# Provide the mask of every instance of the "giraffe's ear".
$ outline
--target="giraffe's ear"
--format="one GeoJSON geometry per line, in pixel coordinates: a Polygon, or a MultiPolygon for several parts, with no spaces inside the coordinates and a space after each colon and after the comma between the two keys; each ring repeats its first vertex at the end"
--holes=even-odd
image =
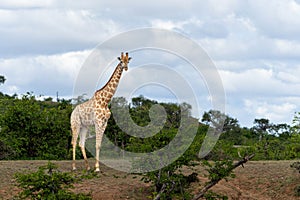
{"type": "Polygon", "coordinates": [[[131,57],[129,57],[128,60],[129,62],[131,59],[131,57]]]}
{"type": "Polygon", "coordinates": [[[121,59],[122,58],[118,57],[118,60],[121,61],[121,59]]]}

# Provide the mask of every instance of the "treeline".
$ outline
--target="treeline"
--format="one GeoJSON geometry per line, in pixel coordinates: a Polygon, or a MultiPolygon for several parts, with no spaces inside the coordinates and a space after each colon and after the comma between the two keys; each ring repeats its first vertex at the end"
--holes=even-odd
{"type": "Polygon", "coordinates": [[[42,101],[37,100],[33,95],[29,93],[23,96],[21,99],[16,96],[11,96],[0,94],[0,159],[69,159],[68,153],[70,146],[70,124],[69,119],[72,108],[70,101],[63,100],[59,102],[53,102],[51,98],[46,99],[42,101]]]}
{"type": "MultiPolygon", "coordinates": [[[[296,112],[292,125],[284,124],[273,124],[267,119],[255,119],[253,127],[249,128],[240,126],[238,120],[218,111],[211,110],[204,113],[201,119],[196,119],[191,116],[191,106],[185,103],[181,104],[169,103],[161,103],[140,96],[131,99],[130,103],[121,97],[112,99],[115,107],[122,109],[128,109],[131,118],[137,126],[145,127],[150,123],[151,118],[156,119],[155,115],[149,115],[150,108],[154,105],[159,105],[164,107],[166,113],[166,117],[164,125],[156,134],[151,137],[146,138],[134,137],[125,133],[116,123],[113,114],[110,119],[105,133],[108,138],[117,146],[125,150],[135,152],[151,152],[159,149],[167,145],[175,137],[179,130],[183,114],[190,120],[197,120],[197,134],[189,150],[191,155],[196,157],[206,134],[209,126],[214,127],[218,119],[223,119],[224,123],[221,136],[213,150],[207,155],[206,159],[237,159],[241,155],[256,153],[255,160],[275,159],[276,160],[300,158],[300,114],[296,112]]],[[[11,96],[0,93],[0,159],[71,159],[70,143],[71,137],[70,124],[69,120],[73,105],[71,100],[59,99],[55,102],[50,98],[39,100],[33,95],[29,93],[20,98],[15,95],[11,96]]],[[[77,100],[81,102],[82,98],[78,98],[77,100]]],[[[117,116],[125,118],[129,116],[117,116]]]]}

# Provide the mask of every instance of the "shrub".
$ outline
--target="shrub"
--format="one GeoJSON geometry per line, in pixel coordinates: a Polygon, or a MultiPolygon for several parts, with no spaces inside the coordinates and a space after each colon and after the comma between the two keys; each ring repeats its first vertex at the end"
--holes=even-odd
{"type": "Polygon", "coordinates": [[[300,196],[300,185],[299,185],[297,186],[296,186],[294,190],[295,190],[295,196],[300,196]]]}
{"type": "MultiPolygon", "coordinates": [[[[295,162],[290,165],[293,169],[294,168],[299,171],[300,174],[300,162],[298,161],[299,162],[295,162]]],[[[297,186],[296,186],[294,190],[295,190],[295,196],[300,196],[300,185],[299,185],[297,186]]]]}
{"type": "Polygon", "coordinates": [[[294,168],[299,171],[300,174],[300,161],[297,162],[295,162],[291,164],[291,167],[294,168]]]}
{"type": "Polygon", "coordinates": [[[39,167],[38,171],[28,174],[23,174],[19,173],[15,175],[19,187],[24,190],[19,194],[19,198],[23,199],[27,199],[29,197],[32,199],[47,199],[76,200],[87,200],[91,199],[91,195],[81,194],[76,194],[68,190],[69,188],[73,188],[73,184],[78,180],[72,174],[64,172],[60,172],[57,170],[57,166],[50,162],[45,166],[39,167]]]}

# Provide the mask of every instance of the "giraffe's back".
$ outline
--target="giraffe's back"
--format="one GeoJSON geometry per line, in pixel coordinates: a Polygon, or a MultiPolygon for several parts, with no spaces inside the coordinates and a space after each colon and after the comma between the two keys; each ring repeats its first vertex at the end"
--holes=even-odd
{"type": "Polygon", "coordinates": [[[94,118],[94,113],[93,102],[92,101],[88,101],[76,106],[71,115],[71,124],[74,123],[80,124],[82,126],[89,126],[94,125],[95,117],[94,118]]]}

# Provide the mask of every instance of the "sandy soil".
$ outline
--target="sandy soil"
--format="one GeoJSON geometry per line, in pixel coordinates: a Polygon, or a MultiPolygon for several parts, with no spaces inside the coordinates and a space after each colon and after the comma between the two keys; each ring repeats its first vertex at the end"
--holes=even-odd
{"type": "MultiPolygon", "coordinates": [[[[240,167],[235,170],[236,178],[231,178],[227,181],[223,180],[213,188],[214,191],[226,195],[231,199],[254,200],[282,199],[287,200],[300,199],[294,196],[294,187],[300,183],[300,174],[289,165],[295,161],[252,161],[245,164],[245,168],[240,167]]],[[[124,173],[102,165],[101,172],[98,178],[89,179],[75,185],[77,187],[73,190],[77,192],[91,193],[94,200],[109,199],[119,200],[128,199],[151,199],[152,189],[149,184],[146,184],[141,181],[139,176],[124,173]]],[[[38,167],[47,164],[48,161],[0,161],[0,199],[12,199],[20,191],[15,185],[14,174],[18,172],[25,172],[36,171],[38,167]]],[[[199,190],[206,180],[203,174],[203,170],[200,166],[198,169],[200,181],[192,185],[191,191],[194,193],[199,190]]],[[[60,171],[71,171],[71,161],[52,161],[58,165],[60,171]]],[[[79,159],[77,166],[78,168],[76,173],[81,173],[84,168],[84,162],[79,159]]]]}

